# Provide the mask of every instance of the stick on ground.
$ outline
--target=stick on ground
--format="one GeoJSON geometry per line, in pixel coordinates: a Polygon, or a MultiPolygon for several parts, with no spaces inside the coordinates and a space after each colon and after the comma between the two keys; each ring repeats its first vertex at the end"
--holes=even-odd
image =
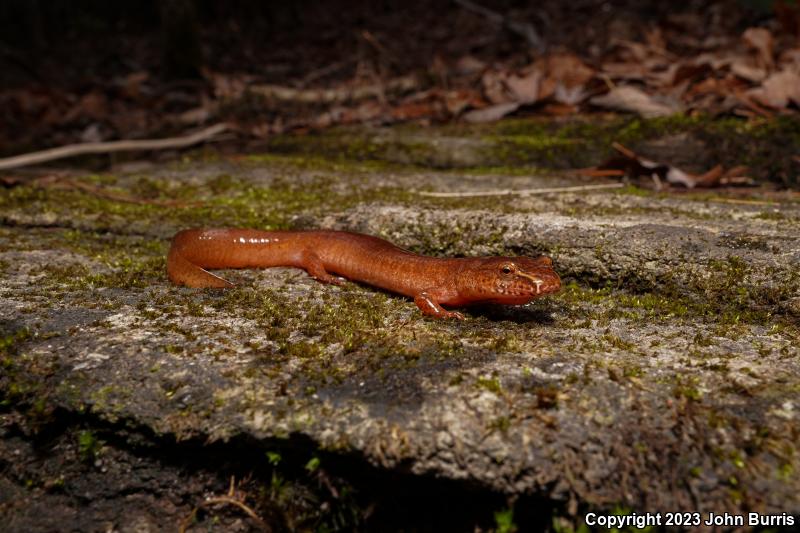
{"type": "Polygon", "coordinates": [[[68,145],[6,158],[0,159],[0,170],[4,170],[37,164],[80,155],[112,153],[126,151],[153,150],[161,150],[183,148],[203,142],[228,129],[228,125],[220,123],[186,136],[157,139],[126,140],[68,145]]]}
{"type": "Polygon", "coordinates": [[[550,188],[526,189],[513,190],[509,189],[489,190],[483,191],[447,192],[437,192],[417,191],[417,195],[442,198],[457,198],[470,197],[493,196],[518,195],[524,196],[529,195],[559,193],[580,192],[594,190],[620,188],[626,186],[621,183],[604,184],[560,187],[550,188]]]}

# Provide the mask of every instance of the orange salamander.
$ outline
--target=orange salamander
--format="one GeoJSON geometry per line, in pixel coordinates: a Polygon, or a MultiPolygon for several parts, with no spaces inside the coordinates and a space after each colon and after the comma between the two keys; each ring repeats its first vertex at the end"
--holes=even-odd
{"type": "Polygon", "coordinates": [[[189,229],[178,232],[173,238],[167,261],[168,276],[173,283],[198,288],[226,288],[234,285],[205,269],[254,268],[285,266],[304,269],[316,280],[326,283],[341,284],[344,280],[334,274],[412,298],[423,314],[435,317],[464,319],[463,314],[442,308],[485,303],[519,305],[559,290],[561,283],[549,257],[481,257],[439,258],[418,255],[400,248],[385,240],[368,235],[341,231],[266,231],[250,229],[189,229]]]}

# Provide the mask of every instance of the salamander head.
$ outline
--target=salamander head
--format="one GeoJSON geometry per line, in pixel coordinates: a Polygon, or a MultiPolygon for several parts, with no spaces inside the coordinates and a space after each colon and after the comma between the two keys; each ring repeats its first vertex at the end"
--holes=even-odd
{"type": "Polygon", "coordinates": [[[493,257],[480,259],[461,272],[460,295],[469,302],[494,303],[512,305],[525,304],[538,297],[557,292],[560,288],[562,282],[552,266],[552,260],[548,257],[542,256],[537,258],[523,257],[493,257]]]}

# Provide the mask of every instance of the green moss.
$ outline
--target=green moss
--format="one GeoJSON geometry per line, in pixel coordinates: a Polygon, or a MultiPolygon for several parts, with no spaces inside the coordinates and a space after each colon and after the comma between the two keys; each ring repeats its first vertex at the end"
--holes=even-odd
{"type": "MultiPolygon", "coordinates": [[[[573,327],[603,326],[613,319],[621,319],[646,322],[692,317],[715,323],[721,328],[735,328],[742,324],[778,325],[792,328],[793,318],[785,313],[780,313],[781,305],[800,291],[800,273],[779,271],[766,273],[774,282],[767,286],[758,280],[766,275],[755,270],[738,256],[732,255],[723,260],[710,260],[704,270],[709,274],[699,275],[686,265],[680,265],[665,275],[655,280],[636,278],[619,280],[617,285],[625,287],[624,292],[607,285],[597,288],[588,287],[572,282],[565,283],[560,294],[553,297],[567,306],[566,310],[574,315],[573,327]],[[591,304],[587,313],[586,304],[591,304]]],[[[722,329],[717,334],[727,335],[722,329]]]]}
{"type": "MultiPolygon", "coordinates": [[[[217,183],[218,194],[209,194],[215,187],[203,189],[193,185],[170,185],[170,199],[190,199],[200,204],[181,207],[166,207],[155,205],[126,203],[102,198],[77,190],[44,189],[23,186],[12,189],[10,193],[0,196],[0,209],[12,210],[21,215],[39,217],[45,216],[54,217],[82,227],[82,220],[91,220],[94,229],[90,231],[75,230],[73,235],[66,233],[70,246],[82,252],[90,252],[104,246],[106,251],[113,250],[114,240],[124,239],[109,234],[109,230],[117,231],[123,228],[129,233],[132,225],[159,231],[163,226],[178,228],[205,226],[232,226],[271,229],[287,228],[291,217],[301,214],[312,215],[350,207],[363,203],[385,201],[403,203],[417,201],[416,197],[406,190],[391,187],[377,188],[356,188],[346,191],[334,188],[335,183],[329,179],[319,178],[311,183],[299,184],[286,180],[276,180],[269,186],[260,186],[241,182],[236,184],[217,183]]],[[[147,239],[141,239],[144,247],[147,239]]]]}
{"type": "Polygon", "coordinates": [[[348,128],[340,128],[309,136],[278,136],[270,141],[271,151],[286,154],[303,154],[307,157],[318,157],[321,153],[326,159],[339,162],[370,161],[397,166],[398,160],[411,167],[440,168],[451,166],[470,168],[470,165],[437,152],[437,139],[451,136],[479,141],[472,149],[475,153],[467,161],[477,160],[474,166],[484,171],[497,173],[506,168],[516,172],[520,165],[544,168],[579,168],[597,164],[613,154],[612,143],[619,142],[635,150],[644,141],[680,134],[688,134],[705,143],[712,159],[726,166],[748,165],[758,177],[797,186],[791,162],[794,147],[800,145],[800,125],[791,117],[779,117],[773,120],[746,120],[730,117],[718,118],[700,115],[673,115],[668,117],[645,119],[634,117],[580,117],[566,121],[532,118],[506,120],[493,124],[475,126],[454,125],[431,131],[408,126],[394,129],[391,136],[376,136],[374,132],[348,128]]]}
{"type": "Polygon", "coordinates": [[[104,443],[90,430],[85,430],[78,433],[77,445],[79,454],[82,460],[86,462],[92,462],[99,455],[104,443]]]}
{"type": "MultiPolygon", "coordinates": [[[[0,356],[7,357],[16,354],[17,347],[21,344],[29,340],[33,337],[33,334],[29,328],[21,328],[11,332],[0,331],[0,356]]],[[[4,366],[8,366],[8,363],[4,363],[4,366]]]]}
{"type": "Polygon", "coordinates": [[[786,215],[781,212],[776,210],[770,211],[762,211],[757,214],[754,218],[764,220],[783,221],[787,219],[786,215]]]}
{"type": "Polygon", "coordinates": [[[704,396],[698,387],[699,379],[693,376],[683,377],[685,376],[674,376],[675,384],[673,388],[673,393],[676,398],[684,398],[696,402],[700,402],[704,396]]]}
{"type": "Polygon", "coordinates": [[[42,376],[47,375],[52,371],[47,363],[30,360],[30,357],[21,352],[21,346],[37,337],[35,330],[26,327],[8,331],[0,330],[0,405],[6,406],[18,403],[27,405],[28,414],[36,418],[45,417],[49,411],[49,404],[47,391],[43,390],[42,376]],[[21,370],[27,365],[31,365],[27,372],[21,370]]]}
{"type": "Polygon", "coordinates": [[[606,333],[601,336],[601,340],[608,344],[608,345],[621,350],[627,351],[631,351],[636,348],[636,344],[631,342],[625,341],[617,336],[610,333],[606,333]]]}
{"type": "Polygon", "coordinates": [[[511,418],[504,416],[496,418],[489,423],[487,428],[491,431],[499,431],[504,434],[508,432],[511,427],[511,418]]]}
{"type": "Polygon", "coordinates": [[[507,509],[499,511],[494,513],[495,526],[494,533],[515,533],[518,529],[514,521],[514,511],[512,506],[507,509]]]}
{"type": "MultiPolygon", "coordinates": [[[[57,264],[49,263],[31,270],[34,275],[41,275],[41,284],[37,287],[36,292],[53,297],[66,292],[83,291],[88,291],[100,288],[115,288],[144,289],[163,280],[165,271],[165,260],[164,256],[141,259],[135,259],[131,257],[121,257],[113,262],[114,266],[113,270],[104,269],[100,272],[88,266],[77,264],[57,264]]],[[[99,303],[95,296],[94,308],[99,303]]]]}
{"type": "Polygon", "coordinates": [[[493,376],[494,377],[480,377],[476,380],[475,385],[480,388],[487,390],[497,395],[501,395],[503,391],[502,386],[498,378],[493,376]]]}
{"type": "Polygon", "coordinates": [[[777,475],[781,480],[787,481],[793,478],[795,471],[793,465],[790,463],[783,463],[778,469],[777,475]]]}
{"type": "MultiPolygon", "coordinates": [[[[340,382],[352,375],[387,376],[425,361],[453,357],[463,352],[463,346],[445,324],[424,320],[417,312],[413,304],[403,299],[352,286],[337,289],[314,284],[301,306],[296,306],[297,299],[279,290],[241,287],[222,292],[185,291],[181,297],[177,292],[172,296],[168,314],[177,318],[147,317],[150,325],[158,330],[171,331],[173,321],[184,314],[179,310],[198,298],[218,317],[228,315],[237,319],[250,321],[271,341],[268,346],[253,346],[258,362],[251,370],[254,374],[279,372],[285,361],[293,360],[295,378],[305,380],[297,385],[303,390],[314,390],[321,384],[340,382]],[[405,319],[406,325],[414,326],[396,330],[398,316],[408,315],[410,311],[411,319],[405,319]]],[[[150,301],[147,307],[158,312],[161,305],[150,301]]],[[[190,350],[194,340],[181,345],[190,350]]]]}

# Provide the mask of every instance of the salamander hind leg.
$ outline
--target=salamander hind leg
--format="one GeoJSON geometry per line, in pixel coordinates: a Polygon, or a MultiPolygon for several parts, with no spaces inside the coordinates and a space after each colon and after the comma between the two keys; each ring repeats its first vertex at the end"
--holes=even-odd
{"type": "Polygon", "coordinates": [[[428,291],[424,291],[414,296],[414,301],[415,303],[424,315],[431,316],[438,318],[455,318],[459,320],[464,320],[464,316],[461,313],[444,309],[432,296],[428,291]]]}
{"type": "Polygon", "coordinates": [[[205,270],[199,266],[192,263],[186,259],[179,253],[172,251],[168,254],[167,265],[167,271],[169,279],[176,284],[196,288],[229,288],[234,287],[234,284],[220,277],[205,270]]]}
{"type": "Polygon", "coordinates": [[[309,275],[318,281],[336,285],[342,285],[345,281],[344,279],[333,275],[327,272],[322,261],[318,255],[311,251],[305,251],[302,256],[300,267],[307,271],[309,275]]]}

